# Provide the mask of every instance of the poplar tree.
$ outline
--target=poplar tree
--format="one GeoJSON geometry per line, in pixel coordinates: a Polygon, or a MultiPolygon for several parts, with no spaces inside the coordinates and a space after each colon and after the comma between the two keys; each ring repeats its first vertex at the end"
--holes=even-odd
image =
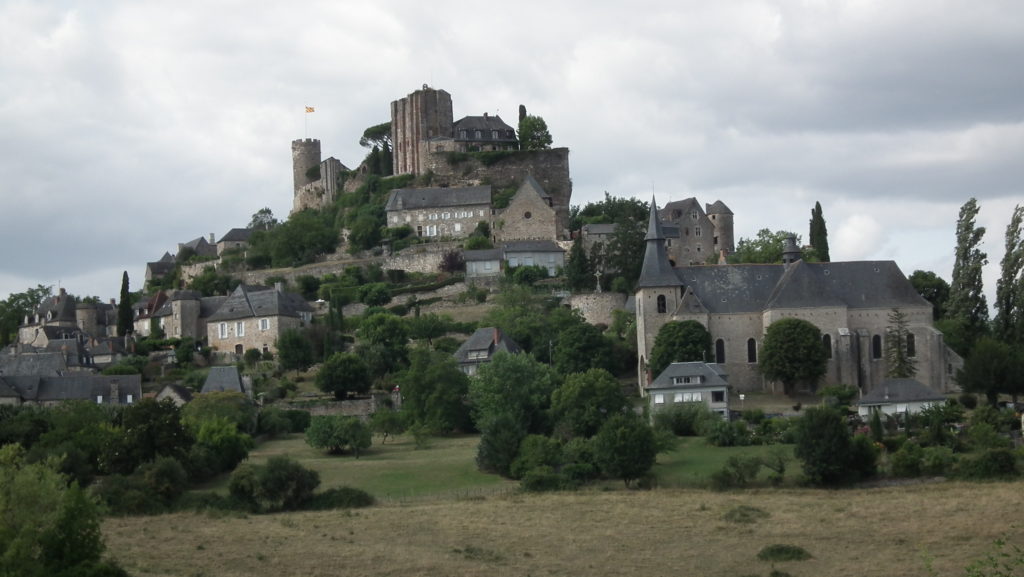
{"type": "Polygon", "coordinates": [[[987,254],[980,249],[981,242],[986,231],[985,227],[976,226],[975,219],[979,210],[976,199],[972,198],[961,207],[956,229],[955,259],[950,286],[950,294],[947,303],[947,317],[961,321],[964,331],[964,339],[969,348],[985,331],[988,320],[987,300],[983,292],[982,267],[987,263],[987,254]]]}
{"type": "Polygon", "coordinates": [[[132,306],[130,297],[129,286],[129,279],[127,271],[123,271],[122,282],[120,292],[120,300],[118,305],[117,328],[117,332],[119,336],[124,336],[132,332],[133,322],[132,306]]]}
{"type": "Polygon", "coordinates": [[[995,337],[1008,343],[1024,343],[1024,276],[1021,271],[1024,267],[1024,240],[1022,240],[1022,222],[1024,222],[1024,207],[1016,205],[1006,230],[1005,252],[1001,262],[1001,275],[997,282],[995,307],[998,311],[994,321],[995,337]]]}
{"type": "Polygon", "coordinates": [[[814,207],[811,212],[811,216],[809,234],[809,238],[811,245],[815,250],[820,262],[830,262],[828,239],[828,233],[820,202],[816,202],[814,207]]]}

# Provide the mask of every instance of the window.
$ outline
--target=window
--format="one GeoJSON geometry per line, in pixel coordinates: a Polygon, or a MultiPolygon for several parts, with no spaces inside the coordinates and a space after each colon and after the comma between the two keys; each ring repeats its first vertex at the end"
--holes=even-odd
{"type": "Polygon", "coordinates": [[[423,235],[423,227],[420,225],[419,224],[416,228],[416,233],[418,237],[422,237],[423,235]]]}
{"type": "Polygon", "coordinates": [[[269,319],[265,318],[259,320],[259,327],[261,331],[265,331],[270,329],[270,323],[269,319]]]}
{"type": "Polygon", "coordinates": [[[664,395],[662,394],[655,394],[654,397],[654,403],[657,404],[664,404],[665,400],[664,399],[664,395]]]}
{"type": "Polygon", "coordinates": [[[447,213],[447,212],[442,214],[442,219],[447,220],[451,218],[451,213],[447,213]]]}
{"type": "Polygon", "coordinates": [[[696,221],[698,218],[698,213],[696,210],[692,210],[690,214],[692,220],[696,221]]]}
{"type": "Polygon", "coordinates": [[[664,295],[657,295],[657,313],[666,313],[667,311],[666,299],[664,295]]]}
{"type": "Polygon", "coordinates": [[[492,262],[490,261],[485,261],[484,264],[484,270],[492,270],[492,262]]]}
{"type": "Polygon", "coordinates": [[[906,339],[906,348],[907,356],[912,358],[916,356],[916,346],[915,337],[913,333],[908,333],[906,339]]]}
{"type": "Polygon", "coordinates": [[[683,402],[683,393],[675,393],[673,401],[675,403],[683,402]]]}
{"type": "Polygon", "coordinates": [[[721,403],[725,402],[725,391],[711,391],[711,399],[713,403],[721,403]]]}
{"type": "Polygon", "coordinates": [[[126,396],[126,400],[127,404],[132,404],[133,402],[133,395],[131,394],[127,394],[126,396]]]}
{"type": "Polygon", "coordinates": [[[499,134],[497,130],[492,130],[491,133],[492,139],[496,139],[495,140],[499,138],[499,134]]]}
{"type": "Polygon", "coordinates": [[[749,338],[747,342],[747,349],[748,363],[757,363],[757,346],[755,338],[749,338]]]}
{"type": "Polygon", "coordinates": [[[882,358],[882,339],[880,335],[874,335],[872,338],[872,358],[877,360],[882,358]]]}
{"type": "Polygon", "coordinates": [[[524,219],[528,219],[527,220],[532,218],[532,214],[530,211],[526,211],[525,213],[524,211],[524,219]]]}
{"type": "Polygon", "coordinates": [[[245,337],[245,325],[244,321],[239,321],[241,322],[236,322],[235,328],[236,336],[239,337],[245,337]]]}
{"type": "Polygon", "coordinates": [[[715,353],[716,363],[720,364],[724,364],[726,362],[725,349],[725,344],[723,339],[717,339],[715,343],[715,353]]]}
{"type": "Polygon", "coordinates": [[[476,130],[475,132],[474,130],[474,137],[476,140],[480,140],[482,137],[482,133],[480,130],[476,130]]]}
{"type": "Polygon", "coordinates": [[[180,338],[181,332],[181,327],[176,325],[175,328],[175,336],[179,336],[180,338]]]}
{"type": "Polygon", "coordinates": [[[454,231],[457,232],[461,232],[462,230],[462,224],[457,222],[457,223],[454,224],[454,231]]]}
{"type": "Polygon", "coordinates": [[[701,226],[696,226],[694,230],[694,235],[695,237],[699,237],[702,236],[701,226]]]}
{"type": "Polygon", "coordinates": [[[221,322],[218,326],[218,337],[221,339],[226,339],[228,335],[227,323],[221,322]]]}
{"type": "Polygon", "coordinates": [[[96,403],[98,404],[102,404],[103,402],[103,397],[102,395],[98,395],[96,398],[96,403]]]}
{"type": "Polygon", "coordinates": [[[826,359],[832,359],[833,353],[832,349],[831,336],[828,334],[824,334],[822,337],[822,342],[825,352],[826,359]]]}

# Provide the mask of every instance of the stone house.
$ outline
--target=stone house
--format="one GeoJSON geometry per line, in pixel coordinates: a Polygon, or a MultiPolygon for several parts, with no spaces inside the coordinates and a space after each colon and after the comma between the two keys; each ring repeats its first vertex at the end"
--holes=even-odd
{"type": "Polygon", "coordinates": [[[313,309],[299,294],[283,292],[279,283],[274,287],[240,285],[207,320],[206,325],[208,344],[218,352],[240,355],[249,349],[277,353],[276,341],[285,330],[302,328],[311,322],[313,309]]]}
{"type": "Polygon", "coordinates": [[[515,268],[519,266],[541,266],[546,268],[550,276],[555,276],[564,265],[565,251],[556,242],[549,240],[539,241],[517,241],[504,243],[503,248],[504,256],[509,268],[515,268]]]}
{"type": "Polygon", "coordinates": [[[385,209],[388,227],[410,226],[418,237],[435,238],[466,238],[473,232],[480,221],[491,222],[491,186],[474,186],[472,187],[396,189],[390,193],[385,209]]]}
{"type": "Polygon", "coordinates": [[[154,399],[159,402],[169,398],[176,406],[180,407],[191,401],[193,397],[193,393],[187,388],[178,384],[171,383],[166,385],[162,388],[154,395],[154,399]]]}
{"type": "Polygon", "coordinates": [[[916,380],[907,378],[892,378],[885,380],[877,387],[861,397],[858,403],[858,414],[865,419],[871,416],[872,411],[881,411],[884,415],[916,414],[933,405],[945,403],[946,397],[916,380]]]}
{"type": "Polygon", "coordinates": [[[181,257],[183,250],[192,250],[196,256],[203,257],[216,257],[218,253],[214,234],[210,232],[208,240],[202,236],[185,243],[179,243],[178,248],[178,257],[181,257]]]}
{"type": "Polygon", "coordinates": [[[491,362],[493,356],[499,352],[506,352],[510,354],[518,354],[521,350],[517,343],[508,337],[499,329],[495,327],[484,327],[476,330],[459,348],[453,355],[458,363],[461,371],[470,376],[475,375],[480,365],[491,362]]]}
{"type": "Polygon", "coordinates": [[[248,378],[242,376],[235,365],[225,366],[212,367],[208,375],[200,392],[202,394],[217,392],[235,392],[244,394],[251,398],[253,393],[248,378]]]}
{"type": "Polygon", "coordinates": [[[495,249],[467,250],[463,251],[463,256],[466,268],[466,280],[491,278],[500,276],[502,271],[501,267],[501,263],[503,259],[503,252],[501,248],[495,249]]]}
{"type": "Polygon", "coordinates": [[[552,205],[552,198],[531,175],[527,175],[506,208],[496,211],[492,232],[495,241],[499,242],[521,240],[549,240],[557,238],[557,220],[556,213],[552,205]]]}
{"type": "Polygon", "coordinates": [[[729,254],[735,251],[733,236],[733,212],[720,200],[702,207],[693,197],[668,203],[659,213],[666,238],[666,248],[671,262],[676,265],[694,265],[706,263],[709,257],[716,257],[722,253],[729,254]]]}
{"type": "Polygon", "coordinates": [[[599,244],[605,247],[607,247],[617,227],[615,223],[597,223],[595,224],[584,224],[579,232],[582,236],[583,247],[589,256],[594,246],[599,244]]]}
{"type": "Polygon", "coordinates": [[[218,257],[228,250],[245,250],[248,246],[253,230],[248,228],[233,228],[226,233],[216,244],[217,253],[218,257]]]}
{"type": "Polygon", "coordinates": [[[828,360],[823,385],[843,384],[856,386],[867,393],[877,387],[885,378],[884,340],[890,312],[895,308],[905,313],[911,334],[911,352],[917,360],[918,379],[935,390],[951,390],[958,358],[945,345],[942,334],[932,326],[932,305],[916,292],[894,261],[808,263],[800,260],[798,248],[783,264],[745,264],[672,267],[665,250],[666,240],[653,201],[646,239],[647,246],[635,301],[639,363],[638,374],[642,391],[651,380],[646,364],[661,326],[670,321],[694,320],[706,327],[712,336],[714,362],[724,367],[735,390],[775,390],[775,384],[764,380],[757,367],[767,326],[781,318],[805,319],[819,328],[828,360]]]}
{"type": "Polygon", "coordinates": [[[165,252],[163,256],[157,261],[146,263],[146,267],[144,275],[144,283],[147,288],[153,282],[161,280],[167,275],[173,272],[176,266],[176,260],[170,253],[165,252]]]}
{"type": "Polygon", "coordinates": [[[130,405],[142,399],[141,382],[141,375],[125,375],[111,376],[78,374],[61,376],[0,376],[0,404],[17,405],[53,406],[68,401],[90,401],[98,404],[121,405],[130,405]]]}
{"type": "Polygon", "coordinates": [[[508,150],[517,150],[519,145],[515,130],[496,115],[492,116],[485,112],[482,116],[467,116],[453,123],[453,135],[457,150],[462,152],[508,150]]]}
{"type": "Polygon", "coordinates": [[[670,364],[659,376],[644,388],[652,414],[682,403],[702,403],[725,419],[729,419],[729,386],[725,372],[720,365],[698,362],[681,362],[670,364]]]}

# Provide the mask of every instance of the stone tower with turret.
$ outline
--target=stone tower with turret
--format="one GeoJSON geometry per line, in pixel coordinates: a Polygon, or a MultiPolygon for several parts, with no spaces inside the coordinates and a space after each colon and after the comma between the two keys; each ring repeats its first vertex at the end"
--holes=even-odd
{"type": "Polygon", "coordinates": [[[671,319],[673,314],[680,306],[684,293],[683,283],[677,275],[669,259],[666,247],[666,237],[663,231],[654,198],[651,199],[648,229],[645,239],[646,246],[642,269],[635,298],[639,363],[638,370],[638,380],[641,392],[651,379],[648,369],[650,351],[661,327],[671,319]]]}
{"type": "Polygon", "coordinates": [[[303,187],[320,179],[317,169],[321,162],[321,145],[319,139],[308,139],[295,140],[291,143],[293,166],[293,174],[294,189],[297,194],[303,187]]]}

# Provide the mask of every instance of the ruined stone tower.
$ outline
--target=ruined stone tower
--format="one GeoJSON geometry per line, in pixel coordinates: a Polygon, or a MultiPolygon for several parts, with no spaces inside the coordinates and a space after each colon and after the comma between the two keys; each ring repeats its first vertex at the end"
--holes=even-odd
{"type": "Polygon", "coordinates": [[[451,95],[445,91],[431,88],[425,83],[421,89],[391,103],[391,135],[393,146],[393,174],[421,174],[425,172],[425,160],[421,145],[426,141],[439,137],[451,139],[453,135],[453,112],[451,95]]]}
{"type": "Polygon", "coordinates": [[[296,194],[305,186],[320,179],[320,175],[309,171],[320,166],[321,160],[321,147],[319,139],[308,139],[294,140],[291,145],[292,152],[294,188],[296,194]]]}

